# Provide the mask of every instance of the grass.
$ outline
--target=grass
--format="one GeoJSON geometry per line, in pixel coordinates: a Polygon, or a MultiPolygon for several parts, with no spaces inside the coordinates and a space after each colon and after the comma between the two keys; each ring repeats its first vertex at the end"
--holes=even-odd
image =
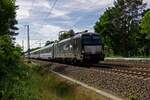
{"type": "Polygon", "coordinates": [[[56,76],[51,73],[46,74],[41,76],[37,76],[40,77],[40,83],[39,90],[40,88],[39,95],[40,96],[38,96],[40,100],[62,100],[62,98],[65,100],[68,98],[72,99],[72,95],[73,91],[72,92],[73,88],[73,85],[69,84],[68,83],[64,81],[60,81],[56,79],[56,76]]]}
{"type": "Polygon", "coordinates": [[[129,96],[129,100],[138,100],[138,98],[134,96],[129,96]]]}
{"type": "Polygon", "coordinates": [[[96,93],[89,91],[88,91],[85,89],[62,78],[55,75],[46,69],[45,68],[50,65],[34,64],[36,63],[34,63],[30,63],[26,65],[30,68],[31,76],[29,80],[26,82],[28,83],[26,89],[26,90],[28,94],[30,90],[31,97],[24,99],[22,100],[104,100],[102,99],[96,99],[96,93]]]}

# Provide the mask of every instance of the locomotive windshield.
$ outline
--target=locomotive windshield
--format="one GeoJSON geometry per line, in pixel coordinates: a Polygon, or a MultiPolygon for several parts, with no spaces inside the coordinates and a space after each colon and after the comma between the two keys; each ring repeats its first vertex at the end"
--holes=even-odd
{"type": "Polygon", "coordinates": [[[85,45],[100,45],[101,43],[101,41],[99,35],[83,35],[82,38],[82,44],[85,45]]]}

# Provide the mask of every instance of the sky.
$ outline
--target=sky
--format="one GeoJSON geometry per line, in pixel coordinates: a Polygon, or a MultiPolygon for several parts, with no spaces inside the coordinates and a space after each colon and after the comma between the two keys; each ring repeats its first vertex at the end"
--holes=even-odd
{"type": "MultiPolygon", "coordinates": [[[[108,7],[112,6],[114,1],[115,0],[16,0],[16,5],[20,6],[19,7],[17,11],[17,15],[16,19],[18,20],[18,25],[16,26],[20,29],[18,30],[19,34],[17,37],[16,42],[16,43],[21,45],[22,47],[24,43],[24,50],[27,50],[27,30],[25,26],[25,25],[29,25],[30,27],[30,44],[31,48],[39,47],[41,43],[42,44],[44,45],[47,40],[54,41],[52,40],[57,40],[59,32],[62,31],[67,31],[71,29],[75,30],[75,32],[83,31],[86,30],[93,31],[93,27],[95,23],[98,19],[103,13],[106,9],[108,7]]],[[[144,0],[144,2],[148,3],[147,7],[150,7],[150,0],[144,0]]]]}

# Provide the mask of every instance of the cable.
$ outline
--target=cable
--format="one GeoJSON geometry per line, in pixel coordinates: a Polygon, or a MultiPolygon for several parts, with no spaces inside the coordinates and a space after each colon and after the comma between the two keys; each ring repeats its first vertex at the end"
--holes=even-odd
{"type": "MultiPolygon", "coordinates": [[[[58,0],[55,0],[51,8],[50,7],[50,11],[46,16],[44,20],[45,22],[46,18],[50,17],[49,16],[52,12],[58,0]]],[[[50,2],[50,0],[47,1],[50,2]]]]}
{"type": "MultiPolygon", "coordinates": [[[[34,45],[35,46],[36,45],[37,47],[37,44],[41,44],[41,45],[46,43],[44,42],[40,39],[31,39],[36,41],[33,41],[32,45],[31,43],[32,49],[34,45]]],[[[39,47],[39,46],[38,45],[38,47],[39,47]]]]}
{"type": "MultiPolygon", "coordinates": [[[[80,20],[87,16],[86,13],[85,15],[77,20],[72,26],[72,28],[76,26],[79,22],[80,20]]],[[[96,2],[91,6],[88,8],[93,8],[93,5],[94,7],[97,2],[96,2]]],[[[109,3],[109,5],[110,5],[110,4],[109,3]]],[[[102,9],[103,9],[103,8],[102,7],[102,9]]]]}
{"type": "Polygon", "coordinates": [[[31,9],[29,11],[29,16],[31,16],[31,12],[33,11],[34,5],[34,4],[36,0],[32,0],[31,9]]]}
{"type": "MultiPolygon", "coordinates": [[[[52,12],[58,0],[55,0],[53,4],[50,9],[50,11],[45,17],[44,19],[43,17],[43,21],[44,23],[52,12]]],[[[45,0],[48,1],[49,5],[50,4],[50,0],[45,0]]],[[[44,27],[43,25],[40,29],[39,27],[39,30],[44,27]]]]}
{"type": "MultiPolygon", "coordinates": [[[[55,6],[58,0],[55,0],[53,4],[50,9],[50,12],[44,17],[43,18],[43,22],[45,22],[51,13],[55,6]]],[[[48,1],[49,5],[50,4],[50,0],[45,0],[48,1]]],[[[39,27],[39,30],[44,27],[43,25],[40,29],[39,27]]]]}

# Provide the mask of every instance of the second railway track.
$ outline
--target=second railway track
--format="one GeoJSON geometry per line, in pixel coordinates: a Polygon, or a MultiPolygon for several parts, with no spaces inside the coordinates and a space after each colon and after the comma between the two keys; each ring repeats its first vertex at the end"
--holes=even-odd
{"type": "Polygon", "coordinates": [[[105,72],[109,72],[119,74],[126,75],[134,77],[139,77],[145,79],[150,78],[150,70],[147,69],[150,69],[150,68],[146,69],[141,67],[137,67],[137,68],[130,65],[124,64],[125,65],[121,64],[106,64],[102,63],[104,64],[94,64],[89,68],[95,70],[100,70],[105,72]]]}
{"type": "Polygon", "coordinates": [[[126,63],[121,62],[115,63],[117,62],[112,63],[114,62],[107,62],[109,61],[105,62],[104,60],[104,62],[97,64],[77,64],[77,65],[65,63],[52,62],[55,63],[60,64],[62,67],[62,65],[65,66],[63,65],[68,66],[81,67],[83,67],[81,68],[86,67],[88,71],[89,70],[101,71],[106,73],[109,72],[107,73],[112,73],[116,74],[123,75],[130,77],[136,77],[144,79],[149,79],[150,77],[150,65],[146,64],[140,64],[128,63],[124,62],[126,63]]]}

